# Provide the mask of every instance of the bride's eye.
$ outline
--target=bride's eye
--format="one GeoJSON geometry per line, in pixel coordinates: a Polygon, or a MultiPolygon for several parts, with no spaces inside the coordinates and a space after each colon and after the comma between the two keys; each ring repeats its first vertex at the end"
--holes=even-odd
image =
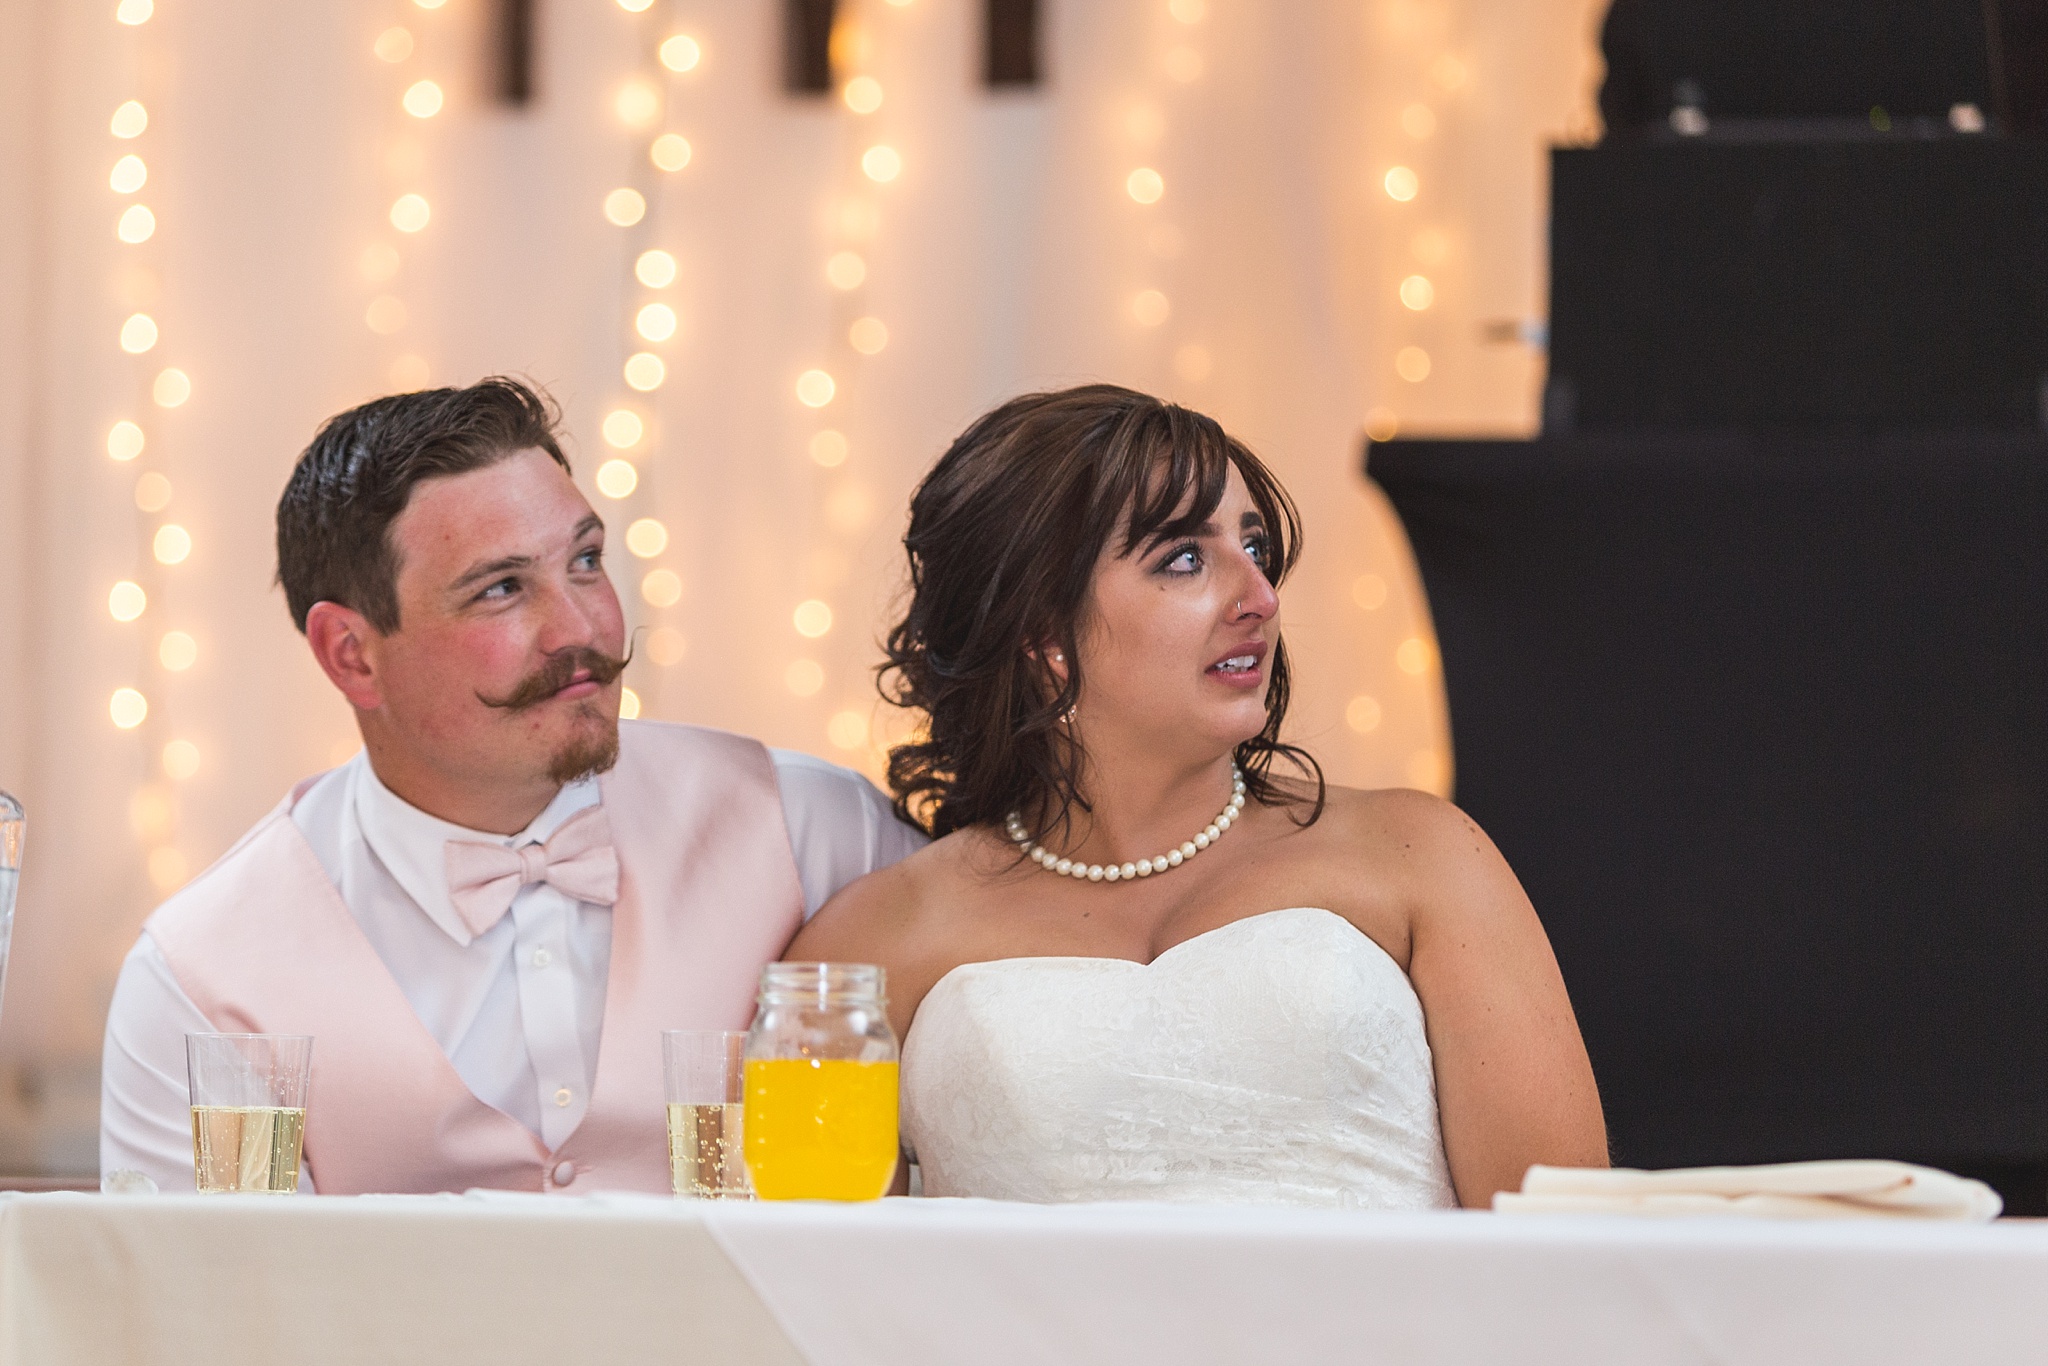
{"type": "Polygon", "coordinates": [[[1173,549],[1159,566],[1159,572],[1170,574],[1191,574],[1201,569],[1201,559],[1199,549],[1192,542],[1173,549]]]}
{"type": "Polygon", "coordinates": [[[1270,546],[1267,538],[1263,534],[1247,537],[1243,547],[1248,555],[1261,570],[1270,568],[1270,546]]]}

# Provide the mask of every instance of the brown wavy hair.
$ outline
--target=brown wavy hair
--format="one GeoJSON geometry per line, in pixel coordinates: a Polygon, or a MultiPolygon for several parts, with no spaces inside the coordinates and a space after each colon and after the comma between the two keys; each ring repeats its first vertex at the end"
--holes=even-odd
{"type": "MultiPolygon", "coordinates": [[[[974,422],[950,447],[914,493],[906,539],[910,582],[907,610],[888,636],[878,680],[884,699],[927,717],[921,738],[891,750],[887,775],[898,815],[938,837],[959,829],[1000,823],[1011,811],[1040,814],[1040,831],[1069,826],[1075,809],[1090,809],[1077,784],[1082,754],[1061,720],[1079,697],[1086,663],[1077,642],[1092,575],[1101,551],[1121,532],[1120,557],[1156,539],[1190,534],[1214,515],[1235,466],[1265,522],[1270,545],[1264,573],[1277,587],[1300,554],[1300,518],[1284,489],[1249,448],[1199,413],[1118,386],[1092,385],[1014,398],[974,422]],[[1043,646],[1063,651],[1070,666],[1064,683],[1042,661],[1043,646]]],[[[1284,643],[1275,641],[1262,732],[1235,748],[1251,799],[1270,805],[1313,803],[1299,823],[1311,824],[1323,811],[1326,786],[1314,758],[1280,739],[1291,680],[1284,643]],[[1271,766],[1281,757],[1311,783],[1276,782],[1271,766]]]]}

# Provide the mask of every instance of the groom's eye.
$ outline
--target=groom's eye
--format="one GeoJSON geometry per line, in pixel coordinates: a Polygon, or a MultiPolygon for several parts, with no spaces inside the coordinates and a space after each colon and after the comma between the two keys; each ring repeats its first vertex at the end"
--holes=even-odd
{"type": "Polygon", "coordinates": [[[572,562],[573,567],[590,571],[594,571],[600,567],[602,559],[602,548],[593,546],[580,553],[572,562]]]}
{"type": "Polygon", "coordinates": [[[508,577],[494,582],[483,589],[477,596],[475,600],[480,602],[502,600],[517,590],[519,583],[515,577],[508,577]]]}

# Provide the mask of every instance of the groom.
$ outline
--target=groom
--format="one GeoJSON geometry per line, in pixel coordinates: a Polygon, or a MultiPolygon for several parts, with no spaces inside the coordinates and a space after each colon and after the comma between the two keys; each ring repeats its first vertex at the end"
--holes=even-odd
{"type": "Polygon", "coordinates": [[[293,617],[322,669],[354,710],[365,748],[343,767],[301,783],[221,860],[153,913],[121,970],[108,1022],[103,1067],[101,1169],[137,1168],[168,1190],[194,1184],[183,1043],[187,1031],[314,1035],[305,1174],[322,1193],[457,1191],[474,1186],[540,1191],[669,1190],[659,1035],[664,1028],[745,1028],[758,972],[841,884],[910,853],[923,837],[893,819],[882,796],[855,773],[719,731],[618,720],[625,642],[621,606],[603,567],[604,526],[572,482],[549,403],[520,382],[492,378],[474,386],[387,397],[333,418],[301,457],[277,509],[278,572],[293,617]]]}

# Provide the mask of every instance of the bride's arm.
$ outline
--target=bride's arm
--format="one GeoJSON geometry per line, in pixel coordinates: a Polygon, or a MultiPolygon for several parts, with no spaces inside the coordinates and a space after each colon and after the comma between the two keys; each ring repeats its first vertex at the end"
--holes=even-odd
{"type": "Polygon", "coordinates": [[[1477,824],[1452,805],[1418,793],[1403,793],[1382,812],[1410,914],[1409,975],[1424,1008],[1447,1158],[1461,1205],[1486,1208],[1497,1190],[1518,1190],[1525,1170],[1533,1163],[1605,1167],[1608,1163],[1605,1130],[1595,1080],[1556,959],[1535,910],[1505,860],[1477,824]]]}

